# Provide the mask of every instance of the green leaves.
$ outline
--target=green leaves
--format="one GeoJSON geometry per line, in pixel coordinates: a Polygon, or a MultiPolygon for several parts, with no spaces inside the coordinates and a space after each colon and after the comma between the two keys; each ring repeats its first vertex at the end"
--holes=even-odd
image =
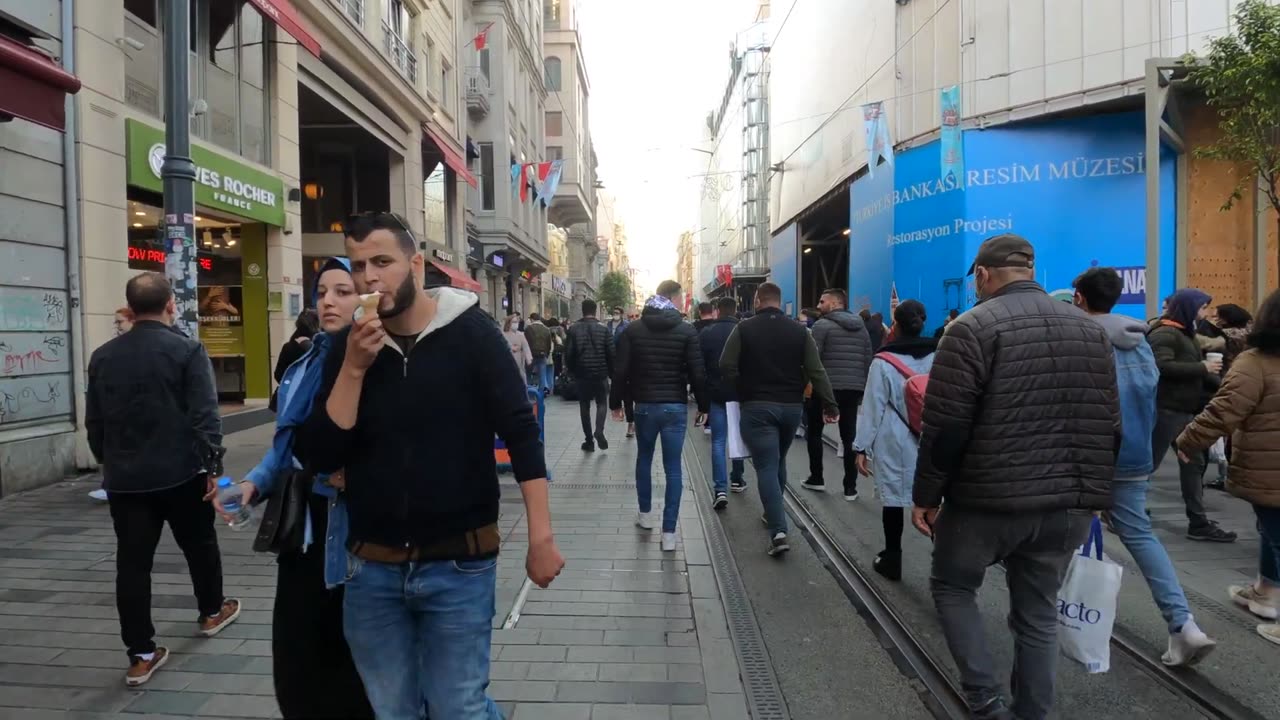
{"type": "Polygon", "coordinates": [[[596,295],[602,315],[611,312],[613,308],[618,307],[626,308],[634,303],[630,281],[626,274],[618,271],[613,271],[606,274],[602,279],[596,295]]]}

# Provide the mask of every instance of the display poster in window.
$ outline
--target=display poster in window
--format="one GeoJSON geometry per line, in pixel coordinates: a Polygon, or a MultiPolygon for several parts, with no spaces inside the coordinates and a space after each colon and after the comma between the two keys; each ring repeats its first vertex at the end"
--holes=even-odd
{"type": "Polygon", "coordinates": [[[199,312],[199,328],[200,340],[205,346],[210,357],[238,357],[245,355],[244,342],[244,326],[241,311],[243,304],[242,286],[211,285],[207,286],[198,286],[199,312]]]}

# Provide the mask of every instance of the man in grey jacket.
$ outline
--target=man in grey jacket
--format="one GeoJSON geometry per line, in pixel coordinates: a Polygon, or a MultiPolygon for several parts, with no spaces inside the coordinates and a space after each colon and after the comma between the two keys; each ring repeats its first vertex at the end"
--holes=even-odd
{"type": "MultiPolygon", "coordinates": [[[[847,295],[843,289],[833,288],[823,292],[818,307],[821,317],[813,326],[812,333],[823,365],[826,369],[839,409],[840,420],[838,424],[844,462],[843,495],[848,502],[858,498],[856,486],[856,454],[850,449],[856,433],[856,418],[866,385],[868,369],[873,355],[871,341],[863,319],[847,310],[847,295]]],[[[803,485],[808,490],[825,491],[825,481],[823,476],[822,405],[812,396],[807,402],[808,427],[807,442],[810,464],[810,475],[803,485]]]]}

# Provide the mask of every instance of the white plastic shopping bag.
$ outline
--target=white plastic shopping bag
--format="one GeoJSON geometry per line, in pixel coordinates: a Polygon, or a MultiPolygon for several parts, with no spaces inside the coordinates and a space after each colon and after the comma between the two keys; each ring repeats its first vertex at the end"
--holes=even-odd
{"type": "Polygon", "coordinates": [[[1089,673],[1101,673],[1109,670],[1110,642],[1123,572],[1123,568],[1103,556],[1103,534],[1100,519],[1094,517],[1089,537],[1079,552],[1073,556],[1058,596],[1058,632],[1061,649],[1065,655],[1083,664],[1089,673]]]}
{"type": "Polygon", "coordinates": [[[1218,463],[1226,462],[1225,438],[1220,437],[1209,449],[1208,454],[1209,462],[1218,463]]]}
{"type": "Polygon", "coordinates": [[[732,459],[737,459],[750,457],[750,453],[741,437],[740,426],[741,410],[739,402],[727,402],[726,407],[726,414],[728,429],[728,456],[732,459]]]}

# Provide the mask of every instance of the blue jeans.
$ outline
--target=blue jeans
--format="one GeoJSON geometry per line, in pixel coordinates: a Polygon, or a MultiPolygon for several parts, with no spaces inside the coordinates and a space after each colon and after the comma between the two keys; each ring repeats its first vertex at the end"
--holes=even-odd
{"type": "Polygon", "coordinates": [[[470,561],[442,561],[392,565],[363,560],[350,555],[344,603],[344,631],[369,700],[379,720],[420,720],[425,705],[431,717],[464,720],[502,720],[502,713],[486,694],[489,679],[492,621],[495,610],[496,558],[470,561]]]}
{"type": "MultiPolygon", "coordinates": [[[[725,493],[728,489],[728,477],[726,472],[727,442],[728,435],[727,412],[727,406],[723,403],[712,402],[709,410],[708,421],[711,430],[713,487],[715,493],[725,493]]],[[[741,481],[744,471],[744,463],[741,458],[731,460],[732,468],[732,480],[741,481]]]]}
{"type": "Polygon", "coordinates": [[[1280,508],[1255,505],[1253,507],[1258,521],[1257,525],[1260,535],[1260,550],[1259,573],[1266,584],[1272,588],[1280,588],[1280,508]]]}
{"type": "Polygon", "coordinates": [[[786,481],[786,456],[793,441],[803,415],[803,405],[799,403],[746,402],[741,405],[740,429],[744,442],[749,449],[757,476],[759,493],[764,510],[770,536],[788,530],[783,497],[786,481]]]}
{"type": "Polygon", "coordinates": [[[634,411],[638,449],[636,465],[636,485],[639,510],[645,513],[652,511],[652,490],[651,469],[657,443],[661,438],[662,458],[666,484],[662,528],[662,532],[675,532],[682,493],[681,455],[688,419],[688,409],[685,403],[638,403],[634,404],[634,411]]]}
{"type": "Polygon", "coordinates": [[[1135,478],[1115,478],[1112,484],[1113,506],[1110,512],[1112,524],[1123,544],[1133,557],[1146,580],[1154,600],[1166,622],[1170,633],[1177,632],[1192,616],[1175,569],[1164,547],[1154,534],[1150,520],[1146,513],[1146,498],[1150,479],[1144,476],[1135,478]]]}
{"type": "Polygon", "coordinates": [[[554,388],[555,381],[554,374],[554,366],[546,356],[539,357],[535,356],[529,374],[529,384],[534,385],[548,391],[554,388]]]}

